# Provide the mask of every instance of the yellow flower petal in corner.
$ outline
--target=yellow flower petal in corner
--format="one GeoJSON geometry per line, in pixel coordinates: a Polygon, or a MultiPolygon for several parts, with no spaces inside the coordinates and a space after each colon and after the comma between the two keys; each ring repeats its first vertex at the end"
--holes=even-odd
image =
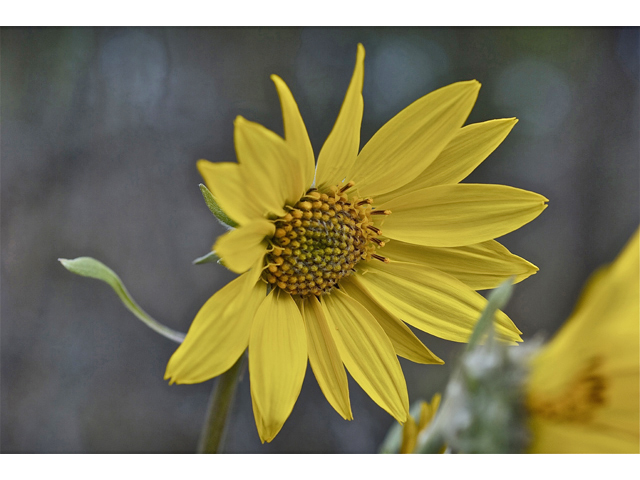
{"type": "Polygon", "coordinates": [[[338,350],[345,365],[352,376],[371,398],[381,407],[402,423],[407,419],[409,406],[407,388],[401,368],[390,341],[376,320],[362,305],[339,290],[334,290],[330,295],[322,296],[322,305],[325,316],[332,327],[338,350]]]}
{"type": "Polygon", "coordinates": [[[290,148],[281,137],[258,123],[251,122],[239,116],[234,123],[234,142],[239,163],[243,168],[242,172],[244,181],[243,189],[263,208],[264,214],[270,213],[279,216],[285,215],[284,204],[294,205],[309,186],[304,184],[304,164],[295,158],[290,148]]]}
{"type": "Polygon", "coordinates": [[[341,286],[348,295],[362,305],[374,316],[389,338],[397,355],[407,359],[416,363],[427,364],[443,364],[444,362],[427,348],[404,323],[384,309],[365,288],[356,276],[351,276],[342,282],[341,286]]]}
{"type": "MultiPolygon", "coordinates": [[[[369,262],[360,268],[359,280],[385,309],[410,325],[435,336],[451,341],[466,342],[487,302],[483,297],[455,278],[438,270],[422,265],[390,261],[388,264],[369,262]]],[[[520,341],[520,332],[510,319],[499,310],[496,315],[496,334],[498,338],[511,342],[520,341]]]]}
{"type": "Polygon", "coordinates": [[[301,165],[302,169],[303,182],[305,186],[309,186],[314,182],[315,165],[315,161],[313,149],[304,123],[294,98],[286,83],[278,75],[270,75],[277,89],[280,99],[282,110],[284,124],[285,140],[290,146],[294,157],[298,160],[301,165]]]}
{"type": "Polygon", "coordinates": [[[531,372],[526,386],[532,441],[528,451],[536,453],[640,453],[640,249],[639,232],[636,231],[614,263],[598,271],[589,281],[572,316],[551,341],[531,362],[531,372]]]}
{"type": "Polygon", "coordinates": [[[253,266],[266,253],[267,245],[265,241],[265,237],[271,237],[275,232],[275,228],[274,223],[263,219],[258,219],[236,229],[232,230],[218,238],[213,248],[216,253],[222,260],[225,266],[236,273],[243,273],[253,266]]]}
{"type": "Polygon", "coordinates": [[[301,302],[301,310],[306,328],[309,359],[312,369],[320,387],[328,401],[343,418],[349,420],[353,419],[350,403],[347,376],[338,350],[327,321],[322,310],[320,303],[314,295],[301,302]]]}
{"type": "Polygon", "coordinates": [[[363,111],[363,103],[362,92],[364,77],[364,63],[365,51],[362,44],[358,44],[356,64],[345,98],[335,125],[320,151],[316,173],[316,186],[321,189],[333,186],[342,182],[346,174],[354,163],[356,159],[360,145],[360,133],[363,111]]]}
{"type": "Polygon", "coordinates": [[[382,204],[394,197],[432,186],[457,183],[464,179],[500,145],[518,121],[514,118],[487,121],[468,125],[459,130],[455,136],[433,162],[417,177],[399,190],[376,197],[377,203],[382,204]]]}
{"type": "Polygon", "coordinates": [[[246,284],[246,274],[232,281],[216,293],[204,304],[196,316],[184,341],[172,356],[167,366],[165,379],[170,379],[170,383],[192,384],[206,381],[223,373],[233,365],[247,347],[254,315],[266,294],[266,286],[262,281],[252,287],[246,284]]]}
{"type": "Polygon", "coordinates": [[[388,243],[380,250],[380,254],[392,260],[411,263],[422,264],[439,270],[455,277],[473,289],[478,290],[493,289],[509,278],[514,277],[514,284],[522,281],[538,271],[537,267],[519,256],[514,255],[506,248],[496,241],[491,240],[477,244],[458,247],[426,247],[393,240],[388,243]]]}
{"type": "Polygon", "coordinates": [[[429,166],[458,132],[470,113],[476,100],[480,87],[479,82],[474,81],[460,82],[439,89],[419,99],[403,110],[381,128],[362,149],[355,164],[347,177],[354,181],[361,197],[381,195],[399,188],[413,180],[429,166]]]}
{"type": "Polygon", "coordinates": [[[393,212],[384,222],[384,234],[390,238],[419,245],[438,247],[453,247],[479,243],[502,236],[526,224],[538,216],[546,207],[547,199],[539,194],[511,187],[500,185],[470,184],[456,184],[431,187],[398,197],[380,206],[393,212]]]}
{"type": "Polygon", "coordinates": [[[264,430],[261,435],[262,441],[270,442],[280,430],[291,412],[301,389],[306,369],[307,357],[306,333],[302,317],[292,297],[279,291],[272,291],[261,304],[256,313],[249,342],[249,367],[252,393],[263,422],[264,430]]]}

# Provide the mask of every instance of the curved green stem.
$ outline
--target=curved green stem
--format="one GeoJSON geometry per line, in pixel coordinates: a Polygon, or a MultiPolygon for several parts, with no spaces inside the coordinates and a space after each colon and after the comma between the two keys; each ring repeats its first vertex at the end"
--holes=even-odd
{"type": "Polygon", "coordinates": [[[177,343],[183,343],[186,334],[172,329],[155,320],[140,307],[131,296],[117,274],[103,263],[90,257],[80,257],[75,259],[58,259],[65,268],[71,272],[79,275],[100,280],[110,285],[126,308],[150,328],[161,335],[177,343]]]}
{"type": "Polygon", "coordinates": [[[244,366],[246,354],[243,354],[229,370],[219,376],[210,396],[207,414],[202,430],[198,447],[198,453],[222,453],[227,422],[233,401],[239,378],[244,366]]]}

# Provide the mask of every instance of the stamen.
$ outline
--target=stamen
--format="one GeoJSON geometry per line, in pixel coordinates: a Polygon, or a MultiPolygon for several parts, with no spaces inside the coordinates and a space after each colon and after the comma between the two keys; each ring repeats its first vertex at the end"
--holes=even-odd
{"type": "Polygon", "coordinates": [[[375,254],[371,254],[371,257],[381,261],[384,263],[390,263],[390,261],[388,258],[374,253],[375,254]]]}
{"type": "Polygon", "coordinates": [[[356,184],[352,181],[349,181],[348,183],[341,188],[340,188],[339,192],[342,193],[346,191],[355,185],[356,184]]]}
{"type": "Polygon", "coordinates": [[[335,184],[322,192],[314,188],[308,190],[294,206],[286,206],[286,215],[275,220],[276,230],[269,240],[270,245],[265,257],[262,279],[272,288],[278,288],[293,296],[319,296],[338,287],[340,279],[354,273],[356,264],[361,261],[368,261],[374,258],[385,263],[390,261],[383,256],[375,254],[376,249],[385,245],[384,241],[376,237],[382,231],[372,225],[372,214],[390,214],[387,210],[372,211],[370,207],[374,202],[369,198],[365,199],[345,193],[355,182],[349,182],[341,187],[335,184]]]}
{"type": "Polygon", "coordinates": [[[392,212],[389,210],[373,210],[369,213],[372,215],[390,215],[392,212]]]}

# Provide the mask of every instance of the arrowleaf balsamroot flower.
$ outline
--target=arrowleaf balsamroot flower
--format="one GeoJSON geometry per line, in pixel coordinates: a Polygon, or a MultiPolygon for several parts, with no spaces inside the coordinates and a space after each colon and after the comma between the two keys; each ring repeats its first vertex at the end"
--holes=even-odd
{"type": "MultiPolygon", "coordinates": [[[[457,82],[422,97],[388,121],[359,152],[363,108],[364,48],[358,45],[355,69],[334,128],[321,149],[316,163],[307,132],[294,98],[282,78],[271,76],[281,100],[285,139],[262,126],[239,117],[235,120],[234,139],[238,163],[198,162],[198,168],[219,206],[239,227],[219,237],[213,248],[226,267],[241,275],[210,298],[199,311],[185,339],[168,363],[166,377],[173,383],[198,383],[219,375],[231,367],[247,347],[254,415],[261,441],[271,441],[287,419],[300,392],[308,361],[327,400],[344,419],[352,418],[345,368],[371,398],[400,422],[406,421],[409,405],[406,385],[397,355],[425,365],[444,363],[423,345],[404,323],[447,340],[466,342],[486,302],[475,290],[492,288],[513,275],[518,282],[538,270],[493,240],[535,219],[545,207],[546,199],[538,194],[500,185],[458,184],[500,144],[517,121],[513,119],[496,120],[462,127],[476,100],[480,86],[476,81],[457,82]]],[[[507,342],[520,342],[519,331],[504,313],[498,312],[497,335],[507,342]]]]}
{"type": "Polygon", "coordinates": [[[639,235],[637,231],[614,263],[597,271],[588,282],[572,316],[552,340],[532,361],[531,371],[526,387],[532,442],[528,451],[535,453],[640,453],[640,392],[639,388],[640,366],[640,274],[639,235]]]}

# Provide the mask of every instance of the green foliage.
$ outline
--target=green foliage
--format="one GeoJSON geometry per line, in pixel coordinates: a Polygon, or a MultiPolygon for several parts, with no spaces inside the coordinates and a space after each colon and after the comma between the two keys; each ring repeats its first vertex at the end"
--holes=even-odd
{"type": "Polygon", "coordinates": [[[81,276],[97,279],[103,281],[112,287],[126,308],[130,311],[150,328],[169,339],[181,344],[184,339],[185,334],[176,331],[161,324],[148,315],[133,299],[117,274],[108,267],[96,259],[89,257],[79,257],[75,259],[59,259],[62,265],[71,272],[81,276]]]}
{"type": "Polygon", "coordinates": [[[213,195],[207,188],[204,184],[199,184],[200,189],[206,203],[208,207],[211,212],[216,218],[219,222],[228,227],[235,228],[239,225],[226,215],[226,214],[220,207],[217,203],[213,195]]]}

